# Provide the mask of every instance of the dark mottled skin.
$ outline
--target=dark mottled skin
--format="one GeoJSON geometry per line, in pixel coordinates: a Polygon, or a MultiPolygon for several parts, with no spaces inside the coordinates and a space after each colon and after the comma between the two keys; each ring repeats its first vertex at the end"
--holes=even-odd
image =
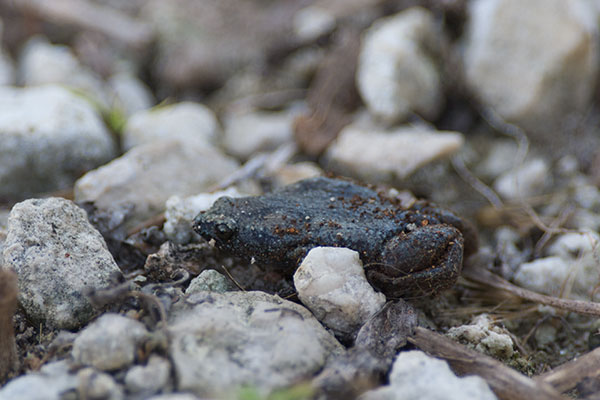
{"type": "Polygon", "coordinates": [[[263,196],[239,198],[222,197],[208,210],[199,214],[194,221],[194,230],[207,239],[214,239],[218,248],[239,256],[251,258],[260,263],[295,268],[310,249],[319,246],[347,247],[359,252],[369,282],[390,297],[418,296],[436,293],[453,285],[460,274],[463,256],[464,236],[467,240],[467,254],[476,248],[476,236],[471,227],[454,214],[425,202],[418,202],[409,209],[402,209],[396,201],[386,197],[370,188],[344,180],[319,177],[304,180],[263,196]]]}

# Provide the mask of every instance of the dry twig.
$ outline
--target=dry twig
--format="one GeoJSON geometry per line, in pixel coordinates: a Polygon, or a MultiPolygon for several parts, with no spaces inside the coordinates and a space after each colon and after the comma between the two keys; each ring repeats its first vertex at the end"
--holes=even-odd
{"type": "Polygon", "coordinates": [[[558,298],[541,294],[516,286],[497,275],[483,268],[473,267],[463,269],[462,276],[470,280],[502,290],[506,291],[525,300],[554,307],[560,309],[586,315],[600,316],[600,303],[586,301],[563,299],[558,298]]]}
{"type": "Polygon", "coordinates": [[[563,392],[573,389],[580,382],[587,378],[599,379],[600,375],[600,348],[598,348],[580,357],[566,363],[550,371],[535,377],[535,381],[543,382],[551,385],[556,389],[563,392]]]}

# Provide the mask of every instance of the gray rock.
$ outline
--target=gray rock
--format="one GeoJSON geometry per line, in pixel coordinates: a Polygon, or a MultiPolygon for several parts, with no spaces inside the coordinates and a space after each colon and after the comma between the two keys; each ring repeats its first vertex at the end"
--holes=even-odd
{"type": "Polygon", "coordinates": [[[76,375],[70,373],[70,364],[65,360],[50,363],[43,366],[39,372],[33,372],[26,374],[14,379],[3,386],[0,390],[0,400],[62,400],[64,392],[75,391],[78,383],[76,375]]]}
{"type": "Polygon", "coordinates": [[[142,323],[118,314],[106,313],[82,330],[73,343],[72,356],[75,361],[82,365],[92,366],[103,371],[113,371],[129,366],[135,359],[136,351],[141,342],[148,337],[148,332],[142,323]]]}
{"type": "Polygon", "coordinates": [[[49,84],[61,84],[81,91],[86,95],[106,108],[110,106],[104,84],[101,78],[89,69],[80,64],[78,60],[69,47],[62,45],[54,45],[48,42],[44,37],[35,36],[26,43],[22,52],[19,64],[18,79],[19,83],[25,86],[31,86],[49,84]]]}
{"type": "Polygon", "coordinates": [[[292,22],[296,38],[302,42],[307,42],[315,40],[320,37],[331,32],[336,27],[336,19],[335,15],[323,7],[319,7],[319,5],[311,5],[302,9],[295,13],[292,22]]]}
{"type": "Polygon", "coordinates": [[[262,292],[230,292],[222,294],[201,292],[189,297],[186,302],[172,313],[169,323],[169,330],[172,337],[170,353],[176,369],[177,390],[190,391],[200,396],[217,396],[243,385],[250,385],[257,388],[263,394],[277,388],[284,387],[310,377],[322,368],[330,355],[341,351],[341,345],[318,322],[308,310],[296,304],[262,292]]]}
{"type": "Polygon", "coordinates": [[[164,232],[168,239],[173,242],[179,244],[186,244],[195,239],[200,237],[192,230],[192,222],[199,212],[209,209],[218,198],[223,196],[236,197],[244,196],[236,188],[228,188],[228,189],[211,193],[202,193],[197,195],[184,198],[177,196],[170,197],[166,203],[164,232]]]}
{"type": "Polygon", "coordinates": [[[205,191],[238,168],[238,163],[214,150],[175,140],[155,142],[137,146],[122,156],[99,168],[86,174],[76,182],[74,191],[76,202],[91,201],[100,209],[109,210],[109,209],[134,207],[127,223],[132,224],[142,221],[163,211],[167,199],[173,195],[186,196],[205,191]]]}
{"type": "Polygon", "coordinates": [[[85,100],[61,87],[55,86],[45,86],[30,88],[0,87],[0,139],[2,143],[0,147],[0,195],[19,196],[70,187],[77,177],[83,172],[93,168],[111,159],[116,154],[116,148],[100,117],[85,100]]]}
{"type": "Polygon", "coordinates": [[[341,131],[337,138],[329,147],[326,154],[328,165],[339,172],[369,181],[393,180],[405,178],[421,167],[435,160],[445,158],[459,150],[463,144],[464,138],[460,133],[447,131],[435,131],[427,128],[403,127],[388,131],[380,129],[349,125],[341,131]]]}
{"type": "Polygon", "coordinates": [[[464,61],[466,78],[472,89],[483,102],[495,109],[499,115],[532,131],[542,134],[559,131],[556,126],[573,112],[582,113],[586,111],[593,95],[598,69],[598,43],[597,14],[590,2],[583,0],[568,1],[556,0],[515,1],[511,0],[470,1],[470,16],[464,48],[464,61]]]}
{"type": "Polygon", "coordinates": [[[274,43],[280,43],[286,34],[291,35],[291,20],[295,12],[304,4],[300,2],[283,3],[277,2],[268,4],[253,2],[241,2],[237,0],[175,0],[169,1],[151,0],[146,2],[140,14],[141,18],[153,25],[157,37],[156,58],[153,68],[159,82],[164,82],[167,86],[189,90],[195,87],[215,87],[241,67],[249,64],[256,66],[265,61],[266,53],[274,43]]]}
{"type": "Polygon", "coordinates": [[[394,364],[389,378],[390,384],[374,390],[369,391],[360,396],[359,400],[417,400],[421,399],[438,400],[493,400],[497,399],[485,381],[477,376],[458,377],[449,369],[447,362],[431,357],[420,351],[406,351],[399,354],[394,364]]]}
{"type": "Polygon", "coordinates": [[[166,386],[169,381],[171,373],[171,365],[167,359],[155,355],[151,355],[146,365],[138,365],[131,367],[125,376],[125,382],[127,389],[130,393],[142,394],[146,397],[157,392],[166,386]]]}
{"type": "Polygon", "coordinates": [[[514,277],[515,282],[521,286],[535,291],[553,296],[559,296],[579,300],[589,300],[596,292],[596,283],[600,277],[597,262],[599,255],[598,245],[600,241],[600,237],[596,231],[583,231],[560,234],[545,253],[546,257],[536,259],[530,262],[521,264],[514,277]]]}
{"type": "Polygon", "coordinates": [[[130,149],[138,145],[168,139],[179,139],[186,143],[192,142],[198,146],[203,146],[207,148],[212,148],[215,140],[220,131],[217,119],[212,111],[199,103],[183,102],[171,105],[158,107],[136,113],[129,118],[123,132],[124,149],[130,149]]]}
{"type": "Polygon", "coordinates": [[[494,182],[493,187],[504,199],[526,199],[542,192],[549,184],[551,175],[548,164],[544,159],[538,158],[528,161],[500,175],[494,182]]]}
{"type": "Polygon", "coordinates": [[[232,281],[227,277],[215,270],[205,270],[192,280],[185,292],[186,295],[190,295],[202,291],[207,291],[219,293],[224,293],[229,291],[233,291],[238,289],[232,281]]]}
{"type": "Polygon", "coordinates": [[[280,146],[293,140],[293,123],[295,118],[299,113],[294,110],[274,112],[247,111],[230,113],[224,117],[224,131],[223,144],[227,152],[240,158],[247,159],[256,152],[273,150],[280,146]]]}
{"type": "Polygon", "coordinates": [[[375,292],[372,286],[367,282],[362,263],[357,252],[346,248],[322,247],[317,247],[310,250],[296,271],[293,277],[298,296],[304,305],[312,311],[316,318],[338,335],[345,338],[353,338],[358,329],[373,315],[382,308],[386,301],[385,294],[375,292]]]}
{"type": "Polygon", "coordinates": [[[72,202],[61,198],[48,198],[46,199],[32,199],[16,204],[11,211],[8,223],[8,232],[3,252],[4,265],[13,268],[17,272],[19,284],[19,300],[30,318],[49,326],[61,329],[74,329],[88,321],[95,312],[83,292],[87,288],[102,288],[109,285],[111,275],[120,272],[100,233],[93,228],[87,219],[86,213],[72,202]]]}
{"type": "Polygon", "coordinates": [[[412,111],[430,119],[435,118],[441,109],[443,99],[442,90],[436,59],[440,50],[440,32],[431,13],[424,8],[415,7],[403,11],[395,15],[377,20],[364,34],[357,69],[357,87],[369,111],[375,116],[389,123],[399,122],[407,117],[412,111]]]}
{"type": "Polygon", "coordinates": [[[112,376],[106,373],[97,371],[92,368],[84,368],[79,370],[77,375],[78,381],[78,394],[79,398],[86,399],[119,400],[124,399],[124,394],[123,387],[115,382],[112,376]]]}
{"type": "Polygon", "coordinates": [[[132,74],[123,72],[124,73],[118,73],[110,77],[107,82],[109,86],[109,99],[111,108],[117,108],[122,111],[125,115],[130,116],[137,112],[150,108],[154,103],[154,98],[149,88],[132,74]]]}

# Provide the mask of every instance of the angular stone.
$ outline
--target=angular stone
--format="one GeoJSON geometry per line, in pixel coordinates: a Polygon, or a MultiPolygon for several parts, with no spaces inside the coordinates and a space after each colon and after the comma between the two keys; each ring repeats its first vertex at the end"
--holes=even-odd
{"type": "Polygon", "coordinates": [[[3,252],[4,266],[13,268],[17,272],[19,285],[19,300],[30,318],[54,328],[63,329],[75,329],[93,317],[94,311],[91,304],[83,292],[87,288],[103,288],[109,285],[111,276],[120,271],[99,232],[94,229],[88,221],[85,211],[78,207],[71,201],[60,198],[49,198],[45,199],[32,199],[16,204],[11,211],[8,224],[8,232],[3,252]]]}

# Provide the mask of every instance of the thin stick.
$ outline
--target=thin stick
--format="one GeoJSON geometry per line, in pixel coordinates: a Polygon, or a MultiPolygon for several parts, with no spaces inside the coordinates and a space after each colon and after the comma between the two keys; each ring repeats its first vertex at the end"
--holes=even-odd
{"type": "Polygon", "coordinates": [[[563,299],[540,294],[517,286],[511,283],[483,268],[473,267],[464,269],[462,274],[465,278],[509,292],[514,295],[523,299],[565,310],[587,315],[600,316],[600,303],[586,301],[563,299]]]}
{"type": "Polygon", "coordinates": [[[600,347],[580,357],[570,361],[550,371],[533,378],[539,382],[543,382],[551,385],[556,389],[563,392],[573,389],[578,383],[585,379],[592,378],[597,380],[600,375],[600,347]]]}

